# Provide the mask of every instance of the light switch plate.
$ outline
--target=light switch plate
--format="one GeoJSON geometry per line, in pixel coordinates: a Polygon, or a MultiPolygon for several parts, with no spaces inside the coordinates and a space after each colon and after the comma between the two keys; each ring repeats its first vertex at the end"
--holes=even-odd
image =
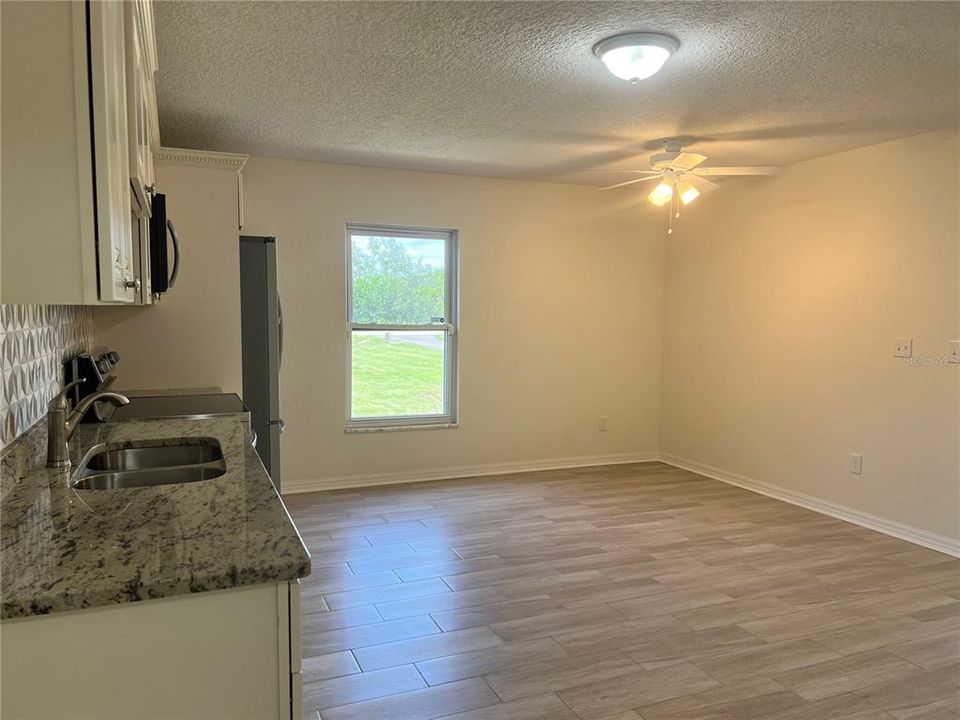
{"type": "Polygon", "coordinates": [[[960,364],[960,340],[953,341],[950,341],[948,345],[948,356],[947,360],[948,364],[960,364]]]}
{"type": "Polygon", "coordinates": [[[862,474],[862,455],[858,453],[851,453],[849,461],[849,472],[853,474],[862,474]]]}
{"type": "Polygon", "coordinates": [[[912,358],[912,338],[895,338],[895,348],[894,357],[903,358],[912,358]]]}

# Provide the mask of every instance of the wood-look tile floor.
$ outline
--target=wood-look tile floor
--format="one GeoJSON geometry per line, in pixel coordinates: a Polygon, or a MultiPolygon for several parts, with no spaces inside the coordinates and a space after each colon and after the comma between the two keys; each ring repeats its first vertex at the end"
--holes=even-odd
{"type": "Polygon", "coordinates": [[[313,720],[570,720],[943,720],[960,718],[960,560],[659,463],[546,472],[288,496],[285,500],[313,556],[313,574],[302,582],[305,714],[313,720]]]}

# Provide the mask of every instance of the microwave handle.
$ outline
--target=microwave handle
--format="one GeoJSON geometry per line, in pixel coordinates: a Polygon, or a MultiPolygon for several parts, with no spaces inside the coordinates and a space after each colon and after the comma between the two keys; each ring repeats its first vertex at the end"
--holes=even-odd
{"type": "Polygon", "coordinates": [[[180,246],[177,234],[172,220],[167,219],[167,228],[173,243],[174,255],[173,268],[168,283],[168,288],[173,288],[179,272],[180,260],[180,246]]]}

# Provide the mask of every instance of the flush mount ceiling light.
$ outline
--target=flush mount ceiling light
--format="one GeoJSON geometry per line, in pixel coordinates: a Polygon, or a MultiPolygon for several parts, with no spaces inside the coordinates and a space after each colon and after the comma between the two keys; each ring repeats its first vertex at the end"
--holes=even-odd
{"type": "Polygon", "coordinates": [[[672,53],[678,49],[680,43],[670,36],[654,33],[629,33],[606,38],[597,43],[593,49],[594,54],[603,62],[611,73],[617,77],[635,84],[640,80],[648,78],[658,72],[672,53]]]}

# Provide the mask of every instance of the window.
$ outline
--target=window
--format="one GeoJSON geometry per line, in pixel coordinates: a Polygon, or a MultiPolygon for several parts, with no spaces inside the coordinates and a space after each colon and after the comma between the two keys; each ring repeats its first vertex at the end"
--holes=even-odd
{"type": "Polygon", "coordinates": [[[349,359],[348,428],[375,428],[456,423],[457,377],[457,231],[361,225],[347,226],[349,359]]]}

